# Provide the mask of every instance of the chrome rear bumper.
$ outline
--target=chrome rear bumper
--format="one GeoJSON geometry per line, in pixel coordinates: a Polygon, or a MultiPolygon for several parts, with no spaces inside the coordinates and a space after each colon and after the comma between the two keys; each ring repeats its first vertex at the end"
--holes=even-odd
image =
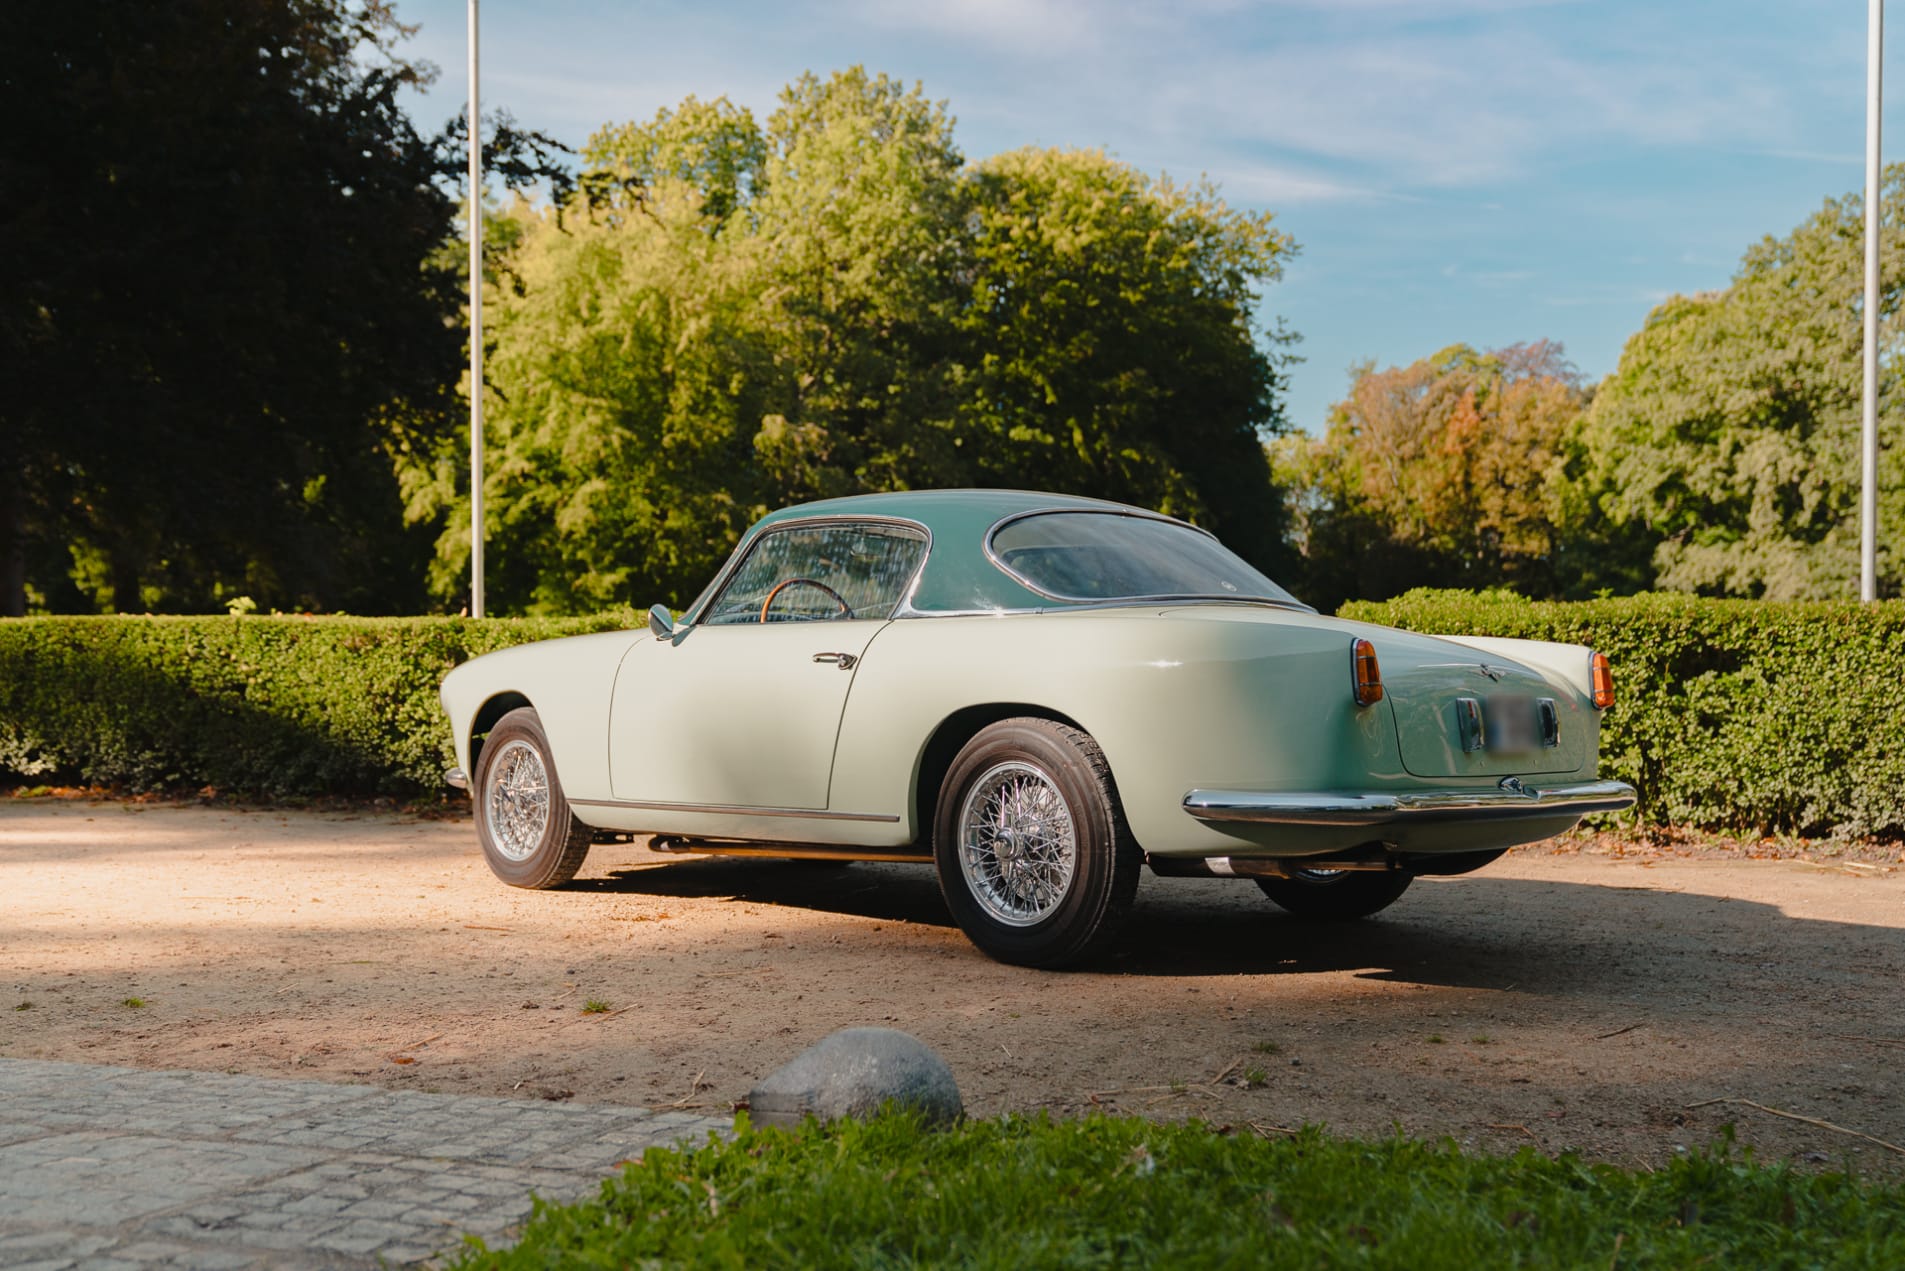
{"type": "Polygon", "coordinates": [[[1638,796],[1633,786],[1611,780],[1536,789],[1510,777],[1495,788],[1408,792],[1272,792],[1196,789],[1183,799],[1184,810],[1199,821],[1304,826],[1363,827],[1444,822],[1489,822],[1555,818],[1617,811],[1632,806],[1638,796]]]}

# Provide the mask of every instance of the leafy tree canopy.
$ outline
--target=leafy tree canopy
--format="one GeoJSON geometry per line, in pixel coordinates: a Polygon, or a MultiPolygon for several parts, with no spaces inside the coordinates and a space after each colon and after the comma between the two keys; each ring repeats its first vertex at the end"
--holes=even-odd
{"type": "MultiPolygon", "coordinates": [[[[1177,188],[1094,152],[1024,150],[969,167],[954,142],[952,116],[918,89],[857,69],[796,80],[765,124],[726,101],[688,101],[645,122],[607,126],[590,140],[575,197],[550,208],[515,205],[487,300],[496,342],[489,366],[491,592],[500,607],[552,612],[691,597],[750,518],[784,502],[873,490],[978,484],[1030,486],[1144,502],[1209,524],[1261,562],[1275,566],[1282,520],[1261,442],[1283,426],[1278,400],[1283,334],[1253,326],[1252,311],[1295,247],[1264,215],[1233,212],[1207,187],[1177,188]]],[[[450,441],[404,467],[412,517],[442,524],[433,584],[446,597],[460,586],[468,551],[460,450],[450,441]]]]}
{"type": "MultiPolygon", "coordinates": [[[[30,584],[38,604],[57,609],[200,609],[241,593],[264,605],[385,610],[416,607],[429,539],[403,533],[390,452],[424,445],[453,423],[459,346],[457,273],[439,251],[451,224],[459,125],[432,139],[420,135],[398,105],[401,89],[428,79],[431,69],[401,56],[404,29],[386,0],[92,0],[48,6],[8,6],[0,18],[0,81],[8,122],[0,148],[0,364],[8,369],[0,409],[8,459],[0,468],[0,613],[21,611],[30,584]]],[[[493,168],[518,181],[550,171],[550,142],[501,120],[493,168]]]]}
{"type": "Polygon", "coordinates": [[[967,375],[960,405],[960,437],[982,482],[1097,494],[1199,521],[1265,568],[1279,569],[1284,515],[1263,454],[1263,440],[1285,428],[1279,392],[1285,333],[1252,326],[1264,288],[1278,279],[1295,245],[1265,214],[1230,210],[1207,183],[1186,187],[1150,177],[1097,151],[1024,149],[995,157],[968,174],[964,189],[970,209],[970,287],[957,312],[967,375]]]}
{"type": "MultiPolygon", "coordinates": [[[[1748,250],[1731,285],[1721,292],[1669,298],[1652,312],[1597,395],[1583,435],[1582,498],[1596,515],[1649,536],[1660,587],[1708,594],[1790,599],[1842,598],[1855,594],[1857,572],[1864,221],[1860,199],[1832,199],[1785,238],[1768,237],[1748,250]]],[[[1881,398],[1883,437],[1903,423],[1897,397],[1900,279],[1905,277],[1905,245],[1899,234],[1905,167],[1888,168],[1884,188],[1881,398]]],[[[1901,557],[1893,547],[1905,531],[1905,487],[1898,448],[1887,447],[1881,464],[1881,576],[1888,591],[1901,585],[1901,557]]]]}
{"type": "Polygon", "coordinates": [[[426,73],[394,53],[402,33],[386,4],[319,0],[103,0],[10,10],[3,24],[9,125],[0,152],[9,198],[0,213],[0,339],[16,376],[0,407],[24,463],[0,499],[30,544],[41,587],[62,588],[75,562],[118,610],[204,605],[223,589],[278,603],[389,604],[377,581],[412,575],[367,528],[393,489],[382,440],[365,422],[392,403],[436,393],[457,353],[444,299],[420,273],[452,210],[435,185],[436,155],[397,107],[397,92],[426,73]]]}
{"type": "Polygon", "coordinates": [[[1589,396],[1559,343],[1540,341],[1486,352],[1458,344],[1404,367],[1355,369],[1349,396],[1332,409],[1328,431],[1321,439],[1289,438],[1278,447],[1277,458],[1285,481],[1300,492],[1295,531],[1305,559],[1312,602],[1331,606],[1348,597],[1381,598],[1417,585],[1485,586],[1505,583],[1534,594],[1556,594],[1574,581],[1563,520],[1565,464],[1571,439],[1589,396]]]}

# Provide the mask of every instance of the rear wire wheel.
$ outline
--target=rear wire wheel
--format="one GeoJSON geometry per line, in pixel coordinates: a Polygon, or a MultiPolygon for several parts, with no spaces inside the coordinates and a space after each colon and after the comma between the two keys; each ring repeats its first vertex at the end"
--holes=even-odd
{"type": "Polygon", "coordinates": [[[555,888],[575,877],[592,843],[592,831],[574,816],[558,779],[548,741],[535,710],[525,707],[510,711],[494,726],[479,754],[472,784],[476,826],[486,860],[495,875],[510,885],[534,889],[555,888]]]}
{"type": "Polygon", "coordinates": [[[1351,920],[1373,915],[1398,900],[1413,881],[1413,875],[1403,870],[1363,871],[1320,869],[1297,869],[1291,878],[1257,878],[1257,885],[1270,900],[1297,917],[1316,920],[1351,920]]]}
{"type": "Polygon", "coordinates": [[[1126,823],[1104,754],[1088,734],[1056,721],[1029,717],[1004,720],[980,731],[956,756],[941,787],[934,822],[934,854],[942,892],[958,925],[981,950],[1004,963],[1052,968],[1076,964],[1097,955],[1110,943],[1136,895],[1142,855],[1126,823]]]}

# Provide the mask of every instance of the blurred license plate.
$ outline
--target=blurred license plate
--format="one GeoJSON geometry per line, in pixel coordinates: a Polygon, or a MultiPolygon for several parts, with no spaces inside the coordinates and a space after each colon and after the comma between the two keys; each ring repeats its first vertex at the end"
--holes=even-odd
{"type": "Polygon", "coordinates": [[[1496,695],[1483,700],[1484,734],[1487,750],[1494,753],[1515,754],[1538,750],[1544,745],[1542,720],[1534,697],[1522,695],[1496,695]]]}

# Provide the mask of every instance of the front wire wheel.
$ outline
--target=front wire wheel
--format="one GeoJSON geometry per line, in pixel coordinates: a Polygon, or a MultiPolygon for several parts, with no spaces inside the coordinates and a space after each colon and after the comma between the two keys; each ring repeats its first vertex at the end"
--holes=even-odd
{"type": "Polygon", "coordinates": [[[545,835],[550,818],[550,785],[547,767],[537,749],[528,741],[520,737],[508,739],[498,750],[483,794],[487,819],[498,854],[512,862],[522,863],[533,855],[545,835]]]}
{"type": "Polygon", "coordinates": [[[575,817],[561,789],[547,739],[535,710],[525,707],[508,712],[491,731],[478,756],[473,787],[476,826],[487,863],[499,878],[514,886],[536,889],[553,888],[569,881],[579,869],[591,845],[592,831],[575,817]]]}
{"type": "Polygon", "coordinates": [[[1003,720],[977,733],[953,761],[940,790],[934,825],[935,858],[942,892],[957,922],[977,947],[1002,962],[1057,968],[1087,960],[1107,946],[1134,900],[1142,856],[1127,827],[1104,754],[1087,733],[1054,721],[1028,717],[1003,720]]]}

